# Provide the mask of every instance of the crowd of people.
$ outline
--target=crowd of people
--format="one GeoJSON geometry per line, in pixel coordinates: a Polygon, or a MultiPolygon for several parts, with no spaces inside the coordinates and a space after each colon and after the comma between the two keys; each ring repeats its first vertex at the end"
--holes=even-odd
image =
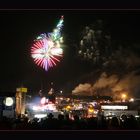
{"type": "Polygon", "coordinates": [[[95,117],[87,118],[81,118],[77,115],[75,115],[73,116],[74,120],[70,119],[68,114],[64,115],[60,114],[59,113],[58,118],[54,118],[53,114],[50,113],[46,118],[42,118],[42,119],[35,118],[31,120],[27,117],[21,118],[22,117],[15,118],[17,119],[12,119],[4,117],[3,116],[0,120],[0,129],[3,130],[136,130],[140,129],[140,119],[137,119],[132,115],[129,116],[123,115],[119,118],[115,116],[109,119],[107,119],[103,116],[104,115],[95,117]]]}

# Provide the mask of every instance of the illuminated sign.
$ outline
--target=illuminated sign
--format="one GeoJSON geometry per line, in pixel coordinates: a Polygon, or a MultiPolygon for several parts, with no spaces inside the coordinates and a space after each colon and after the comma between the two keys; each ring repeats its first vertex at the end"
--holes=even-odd
{"type": "Polygon", "coordinates": [[[37,118],[42,118],[47,117],[47,114],[35,114],[34,117],[37,118]]]}
{"type": "Polygon", "coordinates": [[[27,93],[27,88],[17,88],[16,92],[17,91],[19,92],[23,92],[27,93]]]}
{"type": "Polygon", "coordinates": [[[111,105],[113,106],[107,105],[103,105],[102,104],[101,109],[105,110],[109,109],[107,110],[111,109],[109,110],[115,110],[119,109],[124,110],[128,109],[128,106],[124,106],[114,105],[115,106],[111,105]]]}

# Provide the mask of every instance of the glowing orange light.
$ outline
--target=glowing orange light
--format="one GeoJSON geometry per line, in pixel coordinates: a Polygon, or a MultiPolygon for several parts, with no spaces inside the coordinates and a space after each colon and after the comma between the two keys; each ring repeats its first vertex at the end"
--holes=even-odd
{"type": "Polygon", "coordinates": [[[95,112],[94,111],[94,109],[90,108],[87,110],[91,113],[95,112]]]}

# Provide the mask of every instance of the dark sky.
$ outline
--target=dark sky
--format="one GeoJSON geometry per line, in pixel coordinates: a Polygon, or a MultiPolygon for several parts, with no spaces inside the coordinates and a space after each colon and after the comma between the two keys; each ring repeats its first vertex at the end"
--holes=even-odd
{"type": "Polygon", "coordinates": [[[96,10],[91,11],[87,10],[82,11],[78,10],[62,10],[58,11],[48,10],[4,10],[0,10],[0,45],[1,53],[0,58],[1,62],[0,73],[0,91],[13,91],[19,86],[23,85],[29,89],[29,91],[38,91],[42,85],[44,89],[48,90],[52,81],[57,89],[61,89],[68,83],[76,79],[85,73],[89,72],[89,67],[86,65],[81,63],[75,59],[74,54],[74,49],[73,44],[79,44],[79,36],[81,29],[87,25],[91,24],[97,19],[102,19],[107,25],[114,39],[122,41],[129,43],[139,43],[140,25],[140,11],[106,11],[101,10],[95,11],[96,10]],[[51,32],[57,23],[61,15],[64,15],[64,24],[63,33],[66,47],[64,49],[64,56],[61,61],[57,66],[52,68],[47,72],[41,68],[35,65],[31,56],[30,51],[33,41],[38,34],[45,32],[51,32]]]}

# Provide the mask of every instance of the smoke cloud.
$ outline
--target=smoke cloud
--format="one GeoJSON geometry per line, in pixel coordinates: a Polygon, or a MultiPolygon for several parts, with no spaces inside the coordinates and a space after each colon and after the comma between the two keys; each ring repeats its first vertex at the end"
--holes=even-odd
{"type": "Polygon", "coordinates": [[[134,95],[140,91],[139,84],[140,86],[140,75],[137,75],[135,71],[134,71],[127,74],[122,77],[117,76],[119,75],[113,75],[109,76],[104,72],[100,75],[99,79],[94,83],[92,85],[91,83],[79,84],[72,92],[73,95],[82,95],[89,96],[93,95],[108,96],[112,96],[114,98],[120,98],[122,93],[124,93],[128,94],[129,97],[133,97],[134,95]]]}
{"type": "Polygon", "coordinates": [[[71,92],[75,95],[80,95],[78,94],[83,95],[88,95],[86,94],[91,95],[92,95],[92,85],[88,83],[84,83],[86,84],[80,84],[71,92]]]}
{"type": "Polygon", "coordinates": [[[111,96],[114,98],[120,98],[121,94],[125,93],[132,97],[137,96],[138,98],[140,91],[140,54],[139,56],[140,49],[140,45],[138,44],[134,44],[124,43],[124,45],[121,45],[112,39],[112,37],[110,34],[106,33],[102,25],[102,24],[97,23],[99,24],[94,24],[97,26],[88,26],[84,29],[82,38],[81,38],[79,47],[78,48],[78,56],[84,60],[93,64],[92,74],[87,76],[87,81],[91,82],[87,82],[77,85],[72,92],[72,94],[77,95],[83,95],[87,96],[94,95],[106,95],[111,96]],[[95,70],[99,69],[100,71],[99,75],[96,74],[95,70]],[[96,25],[101,25],[100,28],[96,25]]]}

